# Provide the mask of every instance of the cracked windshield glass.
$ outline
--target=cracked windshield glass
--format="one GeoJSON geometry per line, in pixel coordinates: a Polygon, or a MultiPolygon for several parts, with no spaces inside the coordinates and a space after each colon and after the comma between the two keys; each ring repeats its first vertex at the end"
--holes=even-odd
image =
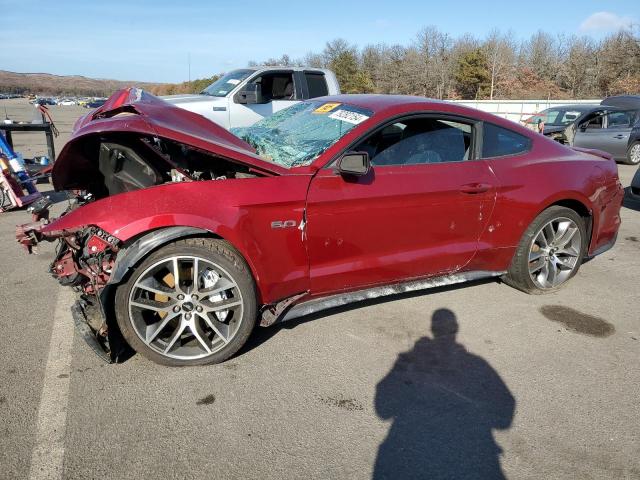
{"type": "Polygon", "coordinates": [[[254,147],[259,155],[267,160],[287,168],[309,165],[322,153],[357,125],[365,121],[372,115],[371,111],[351,105],[334,102],[303,102],[290,107],[262,120],[250,127],[235,128],[230,131],[254,147]]]}

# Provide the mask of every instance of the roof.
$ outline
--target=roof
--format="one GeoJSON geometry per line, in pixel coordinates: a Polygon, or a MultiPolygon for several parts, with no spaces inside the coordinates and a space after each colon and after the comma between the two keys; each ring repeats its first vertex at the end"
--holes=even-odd
{"type": "Polygon", "coordinates": [[[550,107],[542,111],[551,110],[571,110],[583,112],[586,112],[602,108],[602,105],[594,104],[568,104],[564,105],[559,105],[550,107]]]}
{"type": "Polygon", "coordinates": [[[319,97],[311,99],[313,101],[339,102],[348,104],[370,110],[375,113],[393,107],[404,105],[424,105],[425,109],[430,109],[436,106],[447,105],[457,105],[450,102],[423,97],[403,95],[373,94],[343,94],[331,96],[319,97]]]}
{"type": "Polygon", "coordinates": [[[619,95],[621,96],[606,97],[600,104],[608,106],[613,106],[618,108],[631,109],[640,109],[640,95],[619,95]]]}

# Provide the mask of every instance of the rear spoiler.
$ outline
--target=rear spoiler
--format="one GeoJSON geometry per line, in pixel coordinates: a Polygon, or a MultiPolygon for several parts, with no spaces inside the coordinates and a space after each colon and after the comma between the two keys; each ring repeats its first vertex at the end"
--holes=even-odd
{"type": "Polygon", "coordinates": [[[603,158],[604,159],[613,161],[614,160],[612,155],[608,153],[601,150],[595,149],[589,149],[578,147],[569,147],[573,150],[582,153],[584,153],[603,158]]]}

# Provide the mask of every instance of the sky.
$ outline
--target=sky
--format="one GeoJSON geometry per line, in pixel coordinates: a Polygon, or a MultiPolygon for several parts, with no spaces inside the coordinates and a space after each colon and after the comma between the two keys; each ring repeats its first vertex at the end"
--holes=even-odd
{"type": "Polygon", "coordinates": [[[639,0],[565,0],[561,2],[508,0],[487,1],[367,0],[274,1],[216,0],[139,0],[0,0],[0,70],[19,72],[37,72],[139,81],[180,82],[189,79],[189,58],[192,79],[207,77],[217,73],[244,66],[251,60],[261,61],[287,53],[291,58],[300,58],[310,51],[320,52],[327,41],[340,37],[359,46],[380,43],[408,45],[422,27],[432,25],[455,37],[467,33],[481,38],[494,29],[513,32],[517,38],[526,38],[540,29],[553,34],[586,35],[597,38],[632,24],[637,28],[640,21],[639,0]]]}

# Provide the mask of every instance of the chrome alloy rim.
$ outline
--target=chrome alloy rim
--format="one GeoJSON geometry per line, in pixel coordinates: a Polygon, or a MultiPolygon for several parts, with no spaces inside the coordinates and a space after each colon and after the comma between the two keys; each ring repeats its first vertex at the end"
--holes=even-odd
{"type": "Polygon", "coordinates": [[[630,159],[633,164],[637,164],[640,163],[640,143],[636,143],[638,144],[633,145],[630,152],[630,159]]]}
{"type": "Polygon", "coordinates": [[[582,240],[580,231],[575,222],[568,218],[560,217],[549,222],[540,229],[534,237],[530,249],[528,262],[529,274],[535,285],[542,289],[547,289],[555,287],[567,281],[577,266],[582,247],[582,240]]]}
{"type": "Polygon", "coordinates": [[[209,356],[224,348],[235,336],[242,322],[243,302],[239,287],[231,275],[219,265],[200,257],[180,255],[160,260],[145,270],[137,279],[130,293],[128,309],[132,325],[139,338],[153,350],[164,356],[182,360],[193,360],[209,356]]]}

